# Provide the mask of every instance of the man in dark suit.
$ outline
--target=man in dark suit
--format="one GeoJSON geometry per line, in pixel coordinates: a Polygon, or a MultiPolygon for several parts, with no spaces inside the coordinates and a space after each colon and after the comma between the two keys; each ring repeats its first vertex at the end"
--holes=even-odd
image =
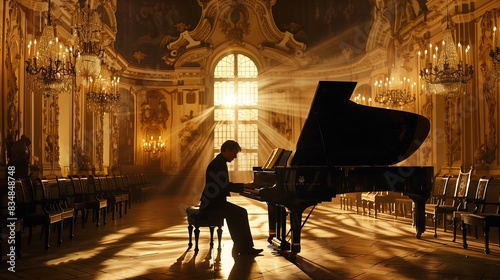
{"type": "Polygon", "coordinates": [[[238,143],[232,140],[227,140],[221,147],[221,152],[211,161],[206,170],[206,183],[200,201],[200,215],[220,215],[224,217],[230,232],[231,237],[234,243],[233,252],[233,256],[245,255],[250,256],[255,256],[262,252],[262,249],[255,249],[250,229],[247,210],[243,208],[227,201],[227,196],[230,196],[230,192],[242,192],[246,185],[250,188],[253,184],[236,183],[230,182],[227,164],[236,158],[241,149],[238,143]]]}

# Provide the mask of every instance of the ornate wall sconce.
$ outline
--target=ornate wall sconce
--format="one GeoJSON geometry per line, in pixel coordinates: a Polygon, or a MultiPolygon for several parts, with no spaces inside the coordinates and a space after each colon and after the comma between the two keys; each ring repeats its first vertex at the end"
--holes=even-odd
{"type": "Polygon", "coordinates": [[[155,160],[159,158],[161,152],[164,152],[165,148],[165,143],[160,135],[156,140],[152,134],[147,140],[143,138],[142,143],[143,151],[150,154],[150,157],[155,160]]]}

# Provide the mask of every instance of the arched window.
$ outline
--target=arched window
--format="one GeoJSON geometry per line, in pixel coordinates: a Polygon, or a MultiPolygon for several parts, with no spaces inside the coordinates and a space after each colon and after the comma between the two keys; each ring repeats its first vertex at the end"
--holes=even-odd
{"type": "Polygon", "coordinates": [[[257,150],[258,146],[258,111],[257,107],[258,99],[258,70],[254,62],[247,56],[240,54],[231,54],[224,57],[217,63],[214,73],[214,119],[215,123],[214,134],[214,154],[220,153],[220,146],[227,140],[234,140],[238,142],[242,148],[242,152],[238,153],[238,160],[227,166],[233,171],[248,171],[258,164],[257,150]]]}

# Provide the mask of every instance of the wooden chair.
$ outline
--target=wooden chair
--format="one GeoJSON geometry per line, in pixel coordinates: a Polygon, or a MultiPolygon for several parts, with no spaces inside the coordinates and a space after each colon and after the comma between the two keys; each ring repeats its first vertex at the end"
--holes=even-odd
{"type": "Polygon", "coordinates": [[[97,194],[93,185],[89,184],[89,181],[87,177],[81,177],[77,175],[72,175],[70,179],[72,183],[76,202],[84,204],[85,212],[85,221],[89,220],[88,219],[89,210],[92,210],[93,214],[93,220],[96,224],[96,228],[100,226],[100,217],[102,212],[103,225],[107,223],[106,222],[107,200],[101,197],[97,194]]]}
{"type": "Polygon", "coordinates": [[[60,211],[55,210],[57,207],[55,202],[49,200],[37,199],[35,195],[35,188],[41,188],[41,186],[31,180],[15,180],[16,208],[18,218],[23,219],[23,227],[29,227],[28,245],[31,244],[33,227],[37,225],[42,225],[45,238],[45,244],[44,246],[47,251],[50,247],[49,241],[50,239],[50,229],[53,224],[57,227],[58,235],[58,244],[62,244],[62,216],[60,211]]]}
{"type": "Polygon", "coordinates": [[[126,179],[124,175],[115,175],[114,178],[116,186],[118,192],[124,196],[127,202],[127,206],[129,206],[125,208],[125,215],[127,212],[127,208],[131,210],[132,198],[132,194],[131,190],[126,182],[126,179]]]}
{"type": "Polygon", "coordinates": [[[437,227],[440,221],[438,217],[443,216],[443,229],[446,233],[447,216],[452,215],[454,211],[461,211],[466,209],[466,201],[468,194],[472,172],[473,172],[474,166],[472,166],[468,172],[465,172],[461,169],[458,175],[455,186],[454,191],[454,195],[451,197],[446,196],[446,187],[441,197],[437,197],[437,203],[424,206],[426,215],[430,215],[433,217],[434,231],[434,237],[437,238],[437,227]],[[451,200],[451,203],[448,203],[448,200],[451,200]]]}
{"type": "Polygon", "coordinates": [[[339,198],[340,202],[340,208],[343,210],[348,210],[346,209],[352,210],[353,204],[353,202],[356,208],[356,214],[359,214],[359,208],[361,205],[361,194],[360,192],[356,192],[354,193],[349,193],[341,194],[339,198]]]}
{"type": "Polygon", "coordinates": [[[378,191],[374,192],[364,193],[361,195],[363,214],[365,214],[365,208],[368,207],[368,214],[369,216],[371,211],[372,205],[374,210],[374,218],[377,218],[377,214],[382,207],[382,211],[385,211],[387,206],[390,213],[392,213],[394,204],[395,197],[394,193],[386,191],[378,191]]]}
{"type": "MultiPolygon", "coordinates": [[[[475,206],[473,210],[467,211],[467,209],[463,211],[453,211],[453,243],[456,239],[456,235],[457,225],[461,223],[461,216],[465,214],[483,213],[484,212],[487,190],[490,182],[493,178],[491,177],[489,178],[481,177],[478,182],[475,195],[473,199],[468,201],[469,203],[472,202],[475,206]]],[[[477,239],[477,227],[475,233],[477,239]]]]}
{"type": "Polygon", "coordinates": [[[141,199],[141,193],[140,186],[135,175],[136,174],[129,174],[125,175],[125,180],[126,184],[131,191],[132,195],[131,197],[134,202],[139,202],[141,199]]]}
{"type": "Polygon", "coordinates": [[[132,190],[135,201],[142,202],[150,194],[152,187],[149,181],[148,180],[146,175],[142,174],[128,174],[127,176],[126,174],[126,179],[129,186],[132,190]]]}
{"type": "Polygon", "coordinates": [[[68,206],[67,201],[59,196],[59,189],[58,182],[57,178],[51,179],[42,179],[38,178],[36,179],[42,187],[42,193],[44,201],[51,201],[52,209],[54,211],[60,211],[62,218],[63,225],[65,221],[69,221],[70,235],[70,239],[73,239],[74,235],[74,226],[75,212],[74,208],[68,206]]]}
{"type": "Polygon", "coordinates": [[[394,200],[394,216],[395,220],[398,216],[398,213],[400,213],[402,217],[406,217],[408,212],[410,213],[412,219],[413,217],[413,211],[414,213],[413,206],[413,200],[407,196],[402,194],[399,195],[401,196],[397,196],[394,200]]]}
{"type": "Polygon", "coordinates": [[[362,212],[362,216],[366,214],[366,210],[364,210],[368,207],[369,210],[368,215],[370,214],[371,205],[370,204],[374,199],[373,197],[378,193],[376,192],[363,192],[361,195],[362,212]]]}
{"type": "Polygon", "coordinates": [[[213,248],[213,240],[214,228],[218,227],[217,231],[218,241],[218,248],[221,249],[221,243],[222,229],[224,218],[220,215],[215,214],[217,213],[200,213],[199,206],[191,206],[186,209],[187,218],[188,222],[188,228],[189,238],[188,249],[192,248],[192,236],[193,228],[194,226],[195,240],[195,253],[199,250],[198,244],[200,231],[199,228],[202,227],[209,227],[210,231],[210,247],[213,248]]]}
{"type": "Polygon", "coordinates": [[[78,217],[78,213],[81,212],[81,219],[82,227],[85,227],[85,216],[86,212],[85,203],[76,197],[75,194],[71,179],[56,177],[58,187],[59,191],[59,197],[63,199],[66,205],[74,209],[74,220],[76,221],[78,217]]]}
{"type": "MultiPolygon", "coordinates": [[[[435,214],[435,210],[438,206],[443,205],[446,203],[447,194],[449,186],[450,186],[449,182],[450,182],[451,175],[447,175],[440,178],[441,179],[437,179],[433,189],[433,194],[430,199],[428,204],[427,202],[425,208],[425,213],[426,217],[432,216],[434,224],[435,214]]],[[[437,236],[436,230],[434,236],[434,237],[438,237],[437,236]]]]}
{"type": "Polygon", "coordinates": [[[122,193],[122,191],[118,189],[117,181],[115,176],[114,176],[109,175],[105,176],[105,181],[106,180],[109,193],[119,198],[117,199],[122,202],[119,209],[120,213],[120,217],[122,217],[122,207],[125,215],[126,213],[127,215],[127,208],[129,201],[129,197],[128,193],[122,193]]]}
{"type": "Polygon", "coordinates": [[[135,196],[136,194],[133,187],[130,183],[130,181],[128,175],[119,175],[120,178],[121,176],[121,185],[119,185],[119,189],[120,189],[128,194],[129,198],[129,208],[132,208],[132,203],[137,201],[136,197],[135,196]]]}
{"type": "Polygon", "coordinates": [[[153,194],[154,188],[153,184],[150,178],[147,174],[141,173],[142,174],[138,174],[138,181],[141,185],[141,193],[143,196],[143,198],[140,198],[143,200],[148,198],[153,194]]]}
{"type": "Polygon", "coordinates": [[[445,202],[444,199],[446,196],[447,190],[451,176],[452,175],[446,175],[448,176],[443,176],[438,179],[436,177],[435,184],[433,187],[433,193],[427,204],[425,205],[427,210],[428,209],[432,210],[438,205],[445,202]]]}
{"type": "MultiPolygon", "coordinates": [[[[466,234],[468,225],[478,226],[482,226],[484,234],[484,241],[485,247],[484,251],[486,254],[490,254],[489,243],[489,233],[491,227],[497,227],[499,236],[500,236],[500,196],[497,202],[490,203],[486,202],[482,203],[485,205],[496,205],[496,212],[491,213],[483,212],[485,213],[461,214],[461,220],[463,239],[463,248],[468,248],[466,234]]],[[[499,247],[500,245],[500,237],[499,239],[499,247]]]]}
{"type": "Polygon", "coordinates": [[[122,214],[121,210],[122,208],[122,204],[121,197],[114,194],[110,191],[108,187],[106,178],[102,176],[95,176],[89,175],[90,184],[94,187],[96,195],[101,198],[106,199],[108,208],[108,214],[110,210],[112,214],[112,219],[115,220],[115,213],[118,207],[119,214],[121,218],[122,214]]]}

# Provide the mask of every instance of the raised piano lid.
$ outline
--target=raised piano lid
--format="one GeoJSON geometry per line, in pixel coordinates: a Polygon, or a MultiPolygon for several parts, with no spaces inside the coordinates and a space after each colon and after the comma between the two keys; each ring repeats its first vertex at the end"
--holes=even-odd
{"type": "Polygon", "coordinates": [[[422,115],[396,110],[379,108],[361,105],[351,102],[350,98],[357,82],[320,81],[314,96],[306,119],[297,143],[290,166],[312,166],[316,165],[355,166],[390,165],[395,164],[407,158],[417,150],[428,135],[430,128],[430,121],[422,115]]]}

